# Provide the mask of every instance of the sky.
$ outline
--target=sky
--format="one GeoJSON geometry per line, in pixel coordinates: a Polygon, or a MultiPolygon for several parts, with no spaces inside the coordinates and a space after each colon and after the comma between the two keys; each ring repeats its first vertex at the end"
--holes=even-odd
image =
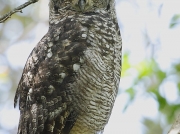
{"type": "MultiPolygon", "coordinates": [[[[117,0],[116,5],[117,15],[122,37],[123,41],[123,53],[130,52],[130,61],[133,66],[137,64],[146,58],[152,56],[152,52],[151,47],[143,45],[147,43],[144,38],[145,32],[150,42],[148,44],[153,44],[155,50],[153,54],[154,55],[162,70],[167,70],[171,68],[170,65],[180,59],[179,44],[180,40],[180,25],[175,28],[169,28],[170,22],[174,14],[180,14],[180,0],[122,0],[117,0]]],[[[118,96],[114,105],[113,111],[110,119],[104,131],[104,134],[143,134],[147,128],[142,124],[142,118],[145,117],[156,120],[159,115],[157,102],[153,99],[149,97],[142,96],[136,99],[132,104],[128,106],[126,112],[122,112],[129,97],[126,93],[121,92],[118,96]]],[[[29,54],[33,48],[48,30],[47,25],[43,21],[39,23],[28,34],[25,39],[19,42],[15,42],[18,37],[13,31],[22,31],[18,29],[23,29],[20,23],[16,20],[12,19],[5,25],[8,30],[3,34],[9,34],[12,40],[11,45],[7,51],[6,55],[11,65],[15,68],[23,67],[26,61],[29,54]],[[12,27],[10,23],[17,23],[16,27],[12,27]]],[[[12,104],[6,104],[0,112],[0,123],[4,129],[12,128],[18,124],[19,112],[18,108],[14,109],[12,104]]],[[[174,100],[178,99],[177,92],[177,87],[172,79],[163,84],[160,89],[167,98],[169,102],[174,102],[174,100]],[[169,94],[169,89],[172,91],[169,94]]],[[[39,17],[42,20],[48,20],[48,13],[47,0],[44,0],[43,4],[40,8],[39,17]]],[[[120,89],[125,89],[132,84],[128,83],[130,83],[134,77],[125,77],[121,78],[120,89]]],[[[6,131],[0,129],[0,134],[10,134],[6,131]]],[[[164,130],[164,134],[170,129],[170,126],[164,130]]],[[[26,15],[26,9],[24,13],[26,15]]],[[[132,74],[134,73],[132,70],[132,74]]]]}

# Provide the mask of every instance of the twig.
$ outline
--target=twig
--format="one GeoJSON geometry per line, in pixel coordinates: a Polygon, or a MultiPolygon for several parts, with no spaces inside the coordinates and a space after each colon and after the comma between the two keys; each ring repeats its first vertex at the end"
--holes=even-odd
{"type": "Polygon", "coordinates": [[[180,116],[179,114],[175,121],[170,130],[168,133],[169,134],[179,134],[180,132],[180,116]]]}
{"type": "Polygon", "coordinates": [[[13,10],[6,14],[1,17],[0,18],[0,23],[3,23],[4,22],[14,14],[18,12],[21,12],[22,14],[22,9],[30,5],[31,4],[38,2],[40,0],[31,0],[27,2],[22,5],[21,5],[13,10]]]}

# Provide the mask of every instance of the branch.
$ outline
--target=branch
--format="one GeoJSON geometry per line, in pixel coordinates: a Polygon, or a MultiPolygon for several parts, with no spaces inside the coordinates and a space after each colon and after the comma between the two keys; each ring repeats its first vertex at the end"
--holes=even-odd
{"type": "Polygon", "coordinates": [[[30,5],[31,4],[38,2],[40,0],[31,0],[27,2],[22,5],[21,5],[13,10],[6,14],[1,17],[0,18],[0,23],[3,23],[4,22],[14,14],[18,12],[22,13],[22,9],[30,5]]]}
{"type": "Polygon", "coordinates": [[[167,133],[170,134],[180,134],[180,116],[179,114],[176,120],[172,126],[169,132],[167,133]]]}

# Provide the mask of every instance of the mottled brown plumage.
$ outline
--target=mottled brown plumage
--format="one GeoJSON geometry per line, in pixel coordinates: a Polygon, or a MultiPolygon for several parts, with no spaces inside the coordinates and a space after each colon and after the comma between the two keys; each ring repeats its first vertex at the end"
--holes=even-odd
{"type": "Polygon", "coordinates": [[[116,17],[115,13],[114,0],[50,0],[50,10],[49,31],[41,40],[33,50],[28,59],[24,68],[23,73],[16,92],[14,104],[16,105],[19,97],[20,118],[18,132],[18,134],[93,134],[102,133],[105,126],[109,119],[117,93],[120,78],[121,58],[121,39],[116,17]]]}

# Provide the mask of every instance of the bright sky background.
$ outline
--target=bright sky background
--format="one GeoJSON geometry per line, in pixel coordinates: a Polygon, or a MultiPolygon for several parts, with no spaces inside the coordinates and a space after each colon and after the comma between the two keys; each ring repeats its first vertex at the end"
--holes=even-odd
{"type": "MultiPolygon", "coordinates": [[[[127,51],[130,52],[130,61],[132,64],[136,64],[146,58],[146,57],[151,55],[150,51],[145,51],[145,42],[143,38],[144,32],[147,32],[152,44],[161,44],[159,45],[155,45],[157,51],[155,53],[156,58],[160,66],[164,70],[169,69],[171,64],[180,58],[180,26],[170,29],[169,27],[170,21],[174,14],[180,14],[180,0],[133,0],[123,0],[117,2],[116,6],[118,19],[119,21],[123,43],[123,53],[127,51]],[[159,10],[159,14],[157,13],[159,10]],[[135,5],[131,4],[134,3],[135,5]]],[[[141,122],[143,117],[147,117],[153,119],[157,119],[158,113],[158,105],[154,99],[146,97],[139,97],[130,105],[125,113],[123,113],[123,109],[128,99],[127,94],[121,93],[117,98],[114,107],[110,120],[108,124],[105,129],[104,134],[143,134],[143,131],[149,128],[145,128],[141,122]]],[[[18,42],[12,42],[13,45],[9,47],[8,51],[6,53],[8,59],[14,68],[23,67],[26,61],[28,56],[33,48],[48,30],[48,27],[42,22],[37,25],[28,35],[24,41],[18,42]]],[[[12,128],[18,124],[19,113],[18,109],[13,109],[13,104],[7,104],[0,112],[0,124],[5,128],[12,128]]],[[[169,80],[168,82],[164,84],[161,88],[164,93],[167,97],[169,102],[173,101],[179,98],[177,95],[177,89],[173,81],[169,80]],[[169,88],[172,91],[169,94],[169,88]]],[[[16,20],[12,20],[5,24],[9,29],[5,34],[10,34],[14,39],[18,38],[13,30],[21,29],[21,24],[16,20]],[[11,27],[10,23],[17,23],[17,27],[11,27]]],[[[47,4],[47,0],[43,0],[44,3],[40,10],[39,15],[42,20],[48,20],[47,4]]],[[[120,88],[124,89],[130,85],[132,78],[122,78],[121,81],[120,88]]],[[[0,130],[0,134],[8,134],[8,132],[0,130]]],[[[164,134],[170,129],[167,127],[164,134]]],[[[26,14],[26,10],[24,13],[26,14]]]]}

